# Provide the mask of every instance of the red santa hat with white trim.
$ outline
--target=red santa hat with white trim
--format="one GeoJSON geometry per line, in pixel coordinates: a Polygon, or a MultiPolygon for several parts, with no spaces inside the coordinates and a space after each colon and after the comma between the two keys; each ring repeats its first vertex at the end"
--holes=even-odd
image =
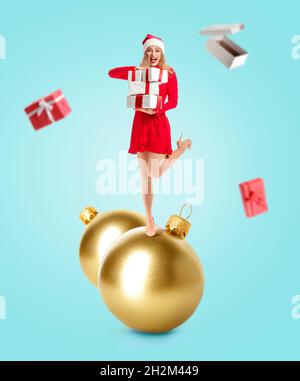
{"type": "Polygon", "coordinates": [[[165,52],[165,48],[163,40],[161,38],[154,36],[150,34],[147,34],[147,35],[143,41],[144,53],[148,47],[151,46],[157,46],[161,49],[164,54],[165,52]]]}

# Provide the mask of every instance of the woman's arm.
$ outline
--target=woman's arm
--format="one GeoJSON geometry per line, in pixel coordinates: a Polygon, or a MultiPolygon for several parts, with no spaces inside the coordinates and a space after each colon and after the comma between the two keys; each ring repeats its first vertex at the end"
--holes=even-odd
{"type": "Polygon", "coordinates": [[[112,78],[127,80],[128,78],[128,72],[134,70],[135,66],[125,66],[123,67],[119,67],[111,69],[108,73],[108,75],[112,78]]]}
{"type": "Polygon", "coordinates": [[[161,109],[155,109],[156,113],[158,115],[163,113],[171,109],[176,107],[178,103],[178,84],[177,79],[175,71],[173,74],[169,74],[168,81],[168,99],[167,103],[163,104],[161,109]]]}

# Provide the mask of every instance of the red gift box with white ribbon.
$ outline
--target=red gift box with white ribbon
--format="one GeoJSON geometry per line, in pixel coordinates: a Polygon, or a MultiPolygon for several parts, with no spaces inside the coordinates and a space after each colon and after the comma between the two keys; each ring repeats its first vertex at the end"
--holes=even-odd
{"type": "Polygon", "coordinates": [[[265,192],[264,182],[262,178],[258,178],[242,183],[239,185],[243,203],[246,216],[249,217],[253,217],[260,214],[265,213],[268,209],[265,192]]]}
{"type": "Polygon", "coordinates": [[[146,95],[138,95],[128,96],[127,99],[127,108],[144,108],[161,109],[162,107],[162,98],[163,97],[155,95],[150,94],[146,95]]]}
{"type": "Polygon", "coordinates": [[[45,97],[41,98],[24,109],[29,118],[35,130],[41,129],[42,128],[62,119],[68,115],[72,111],[66,99],[61,90],[58,90],[45,97]]]}

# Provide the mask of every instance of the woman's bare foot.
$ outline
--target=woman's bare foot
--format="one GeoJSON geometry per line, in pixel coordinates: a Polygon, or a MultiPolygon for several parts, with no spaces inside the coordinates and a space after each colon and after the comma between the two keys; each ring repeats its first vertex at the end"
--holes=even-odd
{"type": "Polygon", "coordinates": [[[191,139],[181,140],[181,139],[177,141],[177,144],[178,148],[179,148],[185,151],[187,147],[190,150],[192,146],[192,142],[191,139]]]}
{"type": "Polygon", "coordinates": [[[155,235],[156,233],[156,226],[154,222],[154,218],[152,217],[151,219],[147,219],[147,222],[145,231],[147,236],[151,236],[150,237],[155,235]]]}

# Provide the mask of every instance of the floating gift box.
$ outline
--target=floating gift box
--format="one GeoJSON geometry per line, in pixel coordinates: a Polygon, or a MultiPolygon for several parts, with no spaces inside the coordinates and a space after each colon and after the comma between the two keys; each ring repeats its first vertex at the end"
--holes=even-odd
{"type": "Polygon", "coordinates": [[[37,130],[53,123],[67,116],[71,111],[71,109],[68,103],[61,90],[59,90],[49,95],[34,102],[32,104],[25,108],[25,112],[26,112],[35,130],[37,130]]]}
{"type": "Polygon", "coordinates": [[[239,185],[242,198],[244,206],[245,213],[247,217],[253,217],[259,214],[264,213],[268,210],[268,207],[266,201],[264,182],[260,177],[256,179],[242,183],[239,185]]]}
{"type": "Polygon", "coordinates": [[[146,82],[150,82],[167,83],[168,81],[168,71],[164,69],[155,68],[153,67],[154,68],[141,69],[137,69],[128,72],[128,80],[131,81],[146,82]]]}
{"type": "Polygon", "coordinates": [[[248,53],[243,49],[227,37],[226,38],[226,34],[233,34],[238,32],[244,29],[244,24],[232,24],[228,25],[214,25],[206,28],[200,31],[200,34],[204,35],[208,35],[212,37],[206,44],[208,51],[227,67],[231,69],[241,66],[245,63],[248,57],[248,53]]]}
{"type": "Polygon", "coordinates": [[[162,109],[162,98],[163,97],[155,95],[150,94],[146,95],[138,95],[128,96],[127,99],[127,108],[150,108],[154,109],[158,108],[162,109]]]}

